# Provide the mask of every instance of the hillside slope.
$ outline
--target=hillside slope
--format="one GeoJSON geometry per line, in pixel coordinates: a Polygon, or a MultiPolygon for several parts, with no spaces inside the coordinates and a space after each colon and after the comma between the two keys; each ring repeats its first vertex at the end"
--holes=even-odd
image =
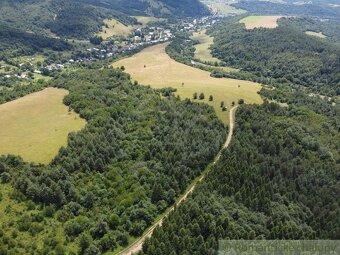
{"type": "Polygon", "coordinates": [[[213,55],[222,60],[229,65],[255,74],[260,77],[265,77],[274,79],[278,82],[306,86],[315,92],[319,92],[329,95],[339,95],[340,91],[339,75],[340,69],[339,57],[340,49],[338,45],[333,43],[308,36],[304,32],[297,30],[290,26],[285,26],[281,25],[274,29],[260,29],[246,30],[243,24],[224,23],[215,28],[213,34],[215,38],[214,44],[212,48],[213,55]]]}
{"type": "Polygon", "coordinates": [[[42,33],[46,35],[67,37],[84,38],[89,37],[101,28],[103,24],[103,19],[108,18],[114,18],[125,24],[132,24],[138,22],[129,16],[135,15],[151,15],[165,17],[181,17],[206,15],[209,13],[206,7],[197,0],[172,1],[166,0],[149,0],[145,1],[139,0],[126,1],[120,0],[111,0],[107,1],[99,0],[78,0],[74,1],[56,0],[30,0],[26,1],[20,0],[9,1],[5,0],[0,2],[0,22],[15,28],[19,27],[25,31],[37,33],[42,33]]]}

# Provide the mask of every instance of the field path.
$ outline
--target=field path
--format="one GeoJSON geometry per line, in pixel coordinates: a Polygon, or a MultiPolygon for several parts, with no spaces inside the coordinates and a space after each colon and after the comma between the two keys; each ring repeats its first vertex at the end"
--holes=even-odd
{"type": "MultiPolygon", "coordinates": [[[[167,212],[156,222],[155,222],[143,236],[137,239],[137,240],[124,250],[118,253],[118,255],[133,255],[137,253],[142,250],[142,247],[146,239],[151,237],[155,228],[162,225],[164,218],[165,220],[174,209],[176,205],[176,207],[186,200],[189,195],[193,192],[199,182],[203,180],[207,173],[208,172],[204,172],[201,177],[195,180],[191,186],[178,200],[173,206],[169,208],[167,212]]],[[[220,159],[223,150],[229,146],[232,139],[234,129],[235,115],[238,105],[231,108],[229,115],[229,132],[226,140],[222,148],[217,155],[213,163],[214,165],[220,159]]]]}

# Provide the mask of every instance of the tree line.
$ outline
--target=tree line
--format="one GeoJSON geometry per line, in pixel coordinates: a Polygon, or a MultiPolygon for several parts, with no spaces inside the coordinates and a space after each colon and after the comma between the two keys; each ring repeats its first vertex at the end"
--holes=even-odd
{"type": "Polygon", "coordinates": [[[65,97],[64,103],[87,120],[88,124],[83,130],[69,135],[67,147],[62,147],[52,163],[45,166],[25,163],[17,157],[7,156],[0,157],[0,171],[2,182],[14,188],[10,199],[15,203],[24,203],[26,206],[22,216],[15,216],[11,225],[7,222],[2,223],[3,234],[0,238],[1,247],[12,252],[39,252],[43,254],[58,250],[80,254],[97,254],[113,251],[128,244],[132,237],[140,236],[156,217],[174,202],[177,196],[186,189],[193,179],[199,175],[213,159],[219,150],[226,136],[224,125],[218,120],[212,107],[187,100],[183,101],[176,97],[169,95],[162,99],[159,92],[152,89],[131,83],[128,75],[117,69],[82,70],[68,74],[62,73],[50,84],[70,91],[69,95],[65,97]],[[34,247],[23,240],[24,236],[34,243],[38,237],[44,239],[44,247],[34,247]],[[12,245],[7,242],[13,228],[16,232],[16,239],[10,238],[12,245]],[[63,236],[57,235],[53,229],[60,225],[63,236]],[[51,234],[42,234],[43,230],[51,234]]]}
{"type": "Polygon", "coordinates": [[[248,240],[267,239],[339,239],[340,225],[336,215],[340,214],[339,199],[339,177],[340,164],[338,140],[339,142],[339,133],[329,117],[317,113],[305,107],[293,103],[288,107],[284,108],[275,103],[266,101],[262,106],[242,105],[237,112],[235,133],[230,147],[224,151],[221,158],[195,190],[192,195],[174,211],[144,244],[142,254],[150,255],[155,254],[218,254],[218,241],[224,239],[244,239],[248,240]]]}
{"type": "Polygon", "coordinates": [[[287,83],[307,87],[315,92],[319,92],[328,95],[339,95],[340,91],[340,79],[339,81],[340,66],[339,62],[340,48],[337,44],[309,36],[304,33],[289,26],[279,26],[274,29],[259,28],[251,30],[245,29],[244,24],[235,23],[228,21],[216,26],[211,33],[215,39],[212,48],[212,54],[231,66],[237,67],[243,71],[252,73],[259,77],[274,79],[275,83],[287,83]]]}

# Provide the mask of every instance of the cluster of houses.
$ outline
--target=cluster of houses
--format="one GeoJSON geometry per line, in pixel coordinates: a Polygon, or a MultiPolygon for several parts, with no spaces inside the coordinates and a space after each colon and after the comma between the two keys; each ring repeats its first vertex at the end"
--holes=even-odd
{"type": "Polygon", "coordinates": [[[150,44],[155,43],[164,42],[168,41],[173,38],[173,34],[170,29],[165,29],[157,27],[147,27],[145,28],[140,28],[135,30],[133,34],[134,35],[133,40],[134,42],[139,43],[150,44]]]}
{"type": "Polygon", "coordinates": [[[216,16],[208,16],[200,18],[196,18],[191,21],[182,22],[184,23],[181,26],[180,31],[192,32],[196,31],[200,29],[207,28],[211,27],[213,25],[221,19],[221,17],[214,15],[216,16]]]}
{"type": "MultiPolygon", "coordinates": [[[[32,77],[31,73],[42,74],[46,74],[46,70],[50,72],[59,70],[76,63],[87,63],[101,59],[110,58],[126,52],[134,51],[147,46],[168,41],[174,38],[172,30],[181,31],[193,32],[199,29],[210,27],[219,20],[219,16],[210,16],[206,17],[198,18],[183,21],[178,25],[169,28],[155,27],[149,27],[139,28],[133,31],[129,36],[114,42],[104,43],[95,47],[89,48],[84,51],[73,54],[72,58],[61,62],[48,64],[47,66],[35,66],[29,61],[31,67],[26,70],[21,70],[22,72],[14,74],[6,74],[5,78],[15,77],[19,79],[26,79],[32,77]]],[[[18,65],[23,69],[27,63],[23,63],[18,65]]],[[[0,68],[4,68],[2,65],[0,68]]]]}

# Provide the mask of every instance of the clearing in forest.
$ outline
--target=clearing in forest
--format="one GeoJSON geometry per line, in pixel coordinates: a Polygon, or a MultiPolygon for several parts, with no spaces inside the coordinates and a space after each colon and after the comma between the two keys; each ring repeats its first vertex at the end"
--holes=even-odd
{"type": "Polygon", "coordinates": [[[86,121],[80,118],[76,113],[69,111],[68,107],[63,104],[63,99],[68,93],[68,91],[54,88],[47,88],[40,92],[34,93],[10,102],[0,105],[0,155],[5,154],[12,154],[21,156],[24,160],[37,163],[48,163],[56,156],[61,146],[67,145],[67,137],[70,132],[82,129],[85,125],[86,121]]]}
{"type": "MultiPolygon", "coordinates": [[[[197,65],[210,66],[214,65],[216,63],[220,63],[221,61],[217,58],[213,57],[211,53],[210,47],[213,43],[213,39],[214,38],[207,34],[205,28],[204,30],[196,32],[195,31],[191,37],[192,40],[196,40],[200,42],[200,43],[195,45],[195,59],[201,60],[197,64],[197,65]],[[201,63],[203,62],[208,62],[207,64],[201,63]]],[[[213,66],[217,69],[220,69],[227,72],[237,72],[240,70],[235,68],[224,66],[219,66],[217,67],[213,66]]]]}
{"type": "Polygon", "coordinates": [[[216,13],[220,15],[240,14],[246,13],[246,11],[244,10],[233,7],[231,4],[238,2],[234,0],[202,0],[202,2],[208,6],[212,11],[214,13],[216,13]]]}
{"type": "Polygon", "coordinates": [[[328,37],[326,36],[321,32],[306,31],[307,36],[308,35],[315,36],[320,38],[324,38],[328,37]]]}
{"type": "Polygon", "coordinates": [[[145,26],[150,22],[155,22],[165,20],[163,19],[150,16],[132,16],[137,19],[137,21],[143,25],[144,26],[145,26]]]}
{"type": "Polygon", "coordinates": [[[102,31],[99,33],[99,37],[100,36],[105,40],[110,37],[115,36],[122,36],[130,34],[135,28],[135,26],[129,25],[128,26],[122,23],[115,19],[105,19],[104,21],[105,25],[102,27],[102,31]]]}
{"type": "Polygon", "coordinates": [[[195,31],[191,37],[192,40],[196,40],[200,42],[199,44],[195,45],[195,50],[196,48],[195,54],[195,58],[202,60],[200,61],[213,62],[220,62],[219,59],[216,58],[212,56],[211,52],[210,47],[213,43],[213,40],[214,38],[206,34],[206,30],[201,30],[203,31],[196,32],[195,31]]]}
{"type": "Polygon", "coordinates": [[[284,16],[249,16],[245,18],[244,18],[239,21],[240,23],[244,23],[247,29],[252,29],[261,27],[266,28],[276,28],[278,25],[277,21],[284,16]]]}
{"type": "Polygon", "coordinates": [[[213,106],[218,117],[226,124],[229,120],[229,111],[233,100],[236,104],[240,98],[244,99],[246,103],[261,103],[263,99],[256,93],[260,90],[261,85],[253,82],[233,79],[222,78],[220,79],[211,77],[209,72],[205,71],[177,62],[169,57],[165,51],[167,43],[149,47],[131,57],[113,63],[113,67],[119,67],[124,66],[127,73],[131,74],[133,80],[135,80],[144,85],[149,85],[154,88],[172,87],[177,89],[177,94],[183,99],[188,98],[193,99],[193,93],[199,94],[204,92],[204,100],[197,99],[196,102],[203,102],[213,106]],[[223,112],[220,105],[223,100],[228,110],[223,112]],[[213,95],[213,101],[209,101],[209,95],[213,95]]]}

